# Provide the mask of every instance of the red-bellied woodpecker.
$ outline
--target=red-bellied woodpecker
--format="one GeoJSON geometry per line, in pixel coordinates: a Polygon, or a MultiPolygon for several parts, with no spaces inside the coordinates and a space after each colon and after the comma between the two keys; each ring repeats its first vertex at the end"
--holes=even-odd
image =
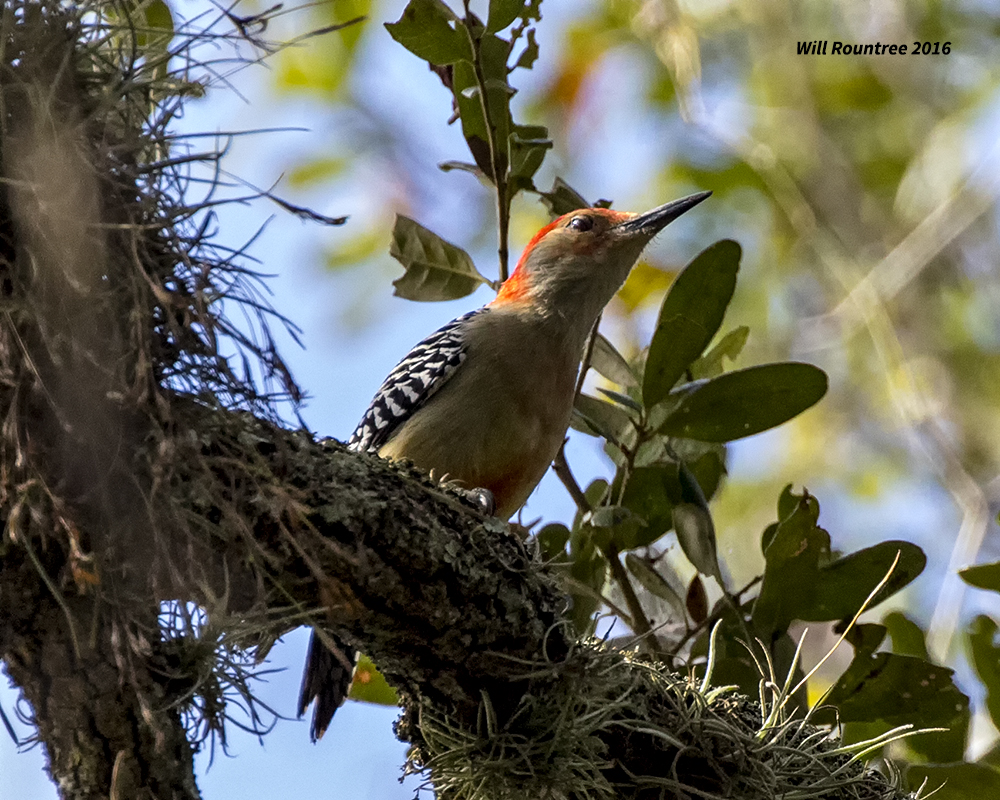
{"type": "MultiPolygon", "coordinates": [[[[491,303],[452,321],[419,343],[386,378],[347,445],[353,450],[376,452],[387,459],[411,461],[418,467],[466,487],[486,489],[493,494],[496,515],[506,520],[521,507],[543,476],[561,446],[569,424],[584,346],[595,321],[625,280],[646,245],[666,225],[708,197],[704,191],[640,214],[588,207],[562,216],[543,228],[530,241],[515,270],[491,303]]],[[[343,644],[335,655],[313,635],[299,701],[299,716],[315,698],[312,738],[320,738],[348,691],[356,650],[343,644]]]]}

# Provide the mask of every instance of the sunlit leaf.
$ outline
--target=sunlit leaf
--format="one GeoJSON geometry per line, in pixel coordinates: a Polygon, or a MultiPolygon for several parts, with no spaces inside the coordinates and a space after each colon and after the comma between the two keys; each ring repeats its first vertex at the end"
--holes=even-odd
{"type": "Polygon", "coordinates": [[[288,181],[291,186],[303,187],[328,180],[341,174],[349,163],[346,159],[337,157],[327,157],[310,160],[296,166],[288,175],[288,181]]]}
{"type": "Polygon", "coordinates": [[[734,362],[745,345],[749,335],[749,328],[745,326],[739,326],[725,335],[720,341],[692,364],[690,369],[692,376],[696,379],[718,377],[723,371],[723,361],[725,357],[734,362]]]}
{"type": "Polygon", "coordinates": [[[496,157],[497,167],[501,174],[507,171],[509,161],[508,153],[512,124],[509,107],[509,101],[512,90],[507,81],[507,41],[487,33],[479,41],[480,66],[485,84],[490,116],[489,129],[483,114],[483,103],[479,95],[479,81],[473,66],[468,60],[456,63],[452,72],[452,86],[461,121],[463,133],[470,151],[477,165],[489,179],[493,180],[492,158],[496,157]],[[490,128],[497,146],[492,153],[490,147],[490,128]]]}
{"type": "Polygon", "coordinates": [[[927,651],[924,632],[918,625],[901,612],[894,611],[887,614],[883,619],[883,623],[892,639],[893,652],[903,655],[910,655],[928,660],[929,656],[927,651]]]}
{"type": "Polygon", "coordinates": [[[597,391],[615,403],[625,407],[634,411],[638,414],[642,412],[642,407],[640,403],[627,395],[600,387],[597,387],[597,391]]]}
{"type": "Polygon", "coordinates": [[[452,64],[459,61],[471,61],[473,56],[471,44],[467,34],[454,14],[442,0],[410,0],[399,20],[394,23],[386,23],[385,27],[394,40],[418,57],[435,65],[452,64]]]}
{"type": "Polygon", "coordinates": [[[407,272],[393,283],[396,295],[412,300],[433,301],[456,299],[468,295],[482,283],[490,283],[476,269],[469,255],[462,249],[446,241],[408,217],[397,214],[390,254],[403,265],[407,272]]]}
{"type": "Polygon", "coordinates": [[[659,432],[669,435],[696,439],[709,442],[723,442],[737,440],[777,426],[796,416],[818,402],[826,392],[828,384],[825,373],[813,365],[792,362],[757,366],[727,373],[712,379],[688,394],[659,427],[659,432]]]}
{"type": "Polygon", "coordinates": [[[350,689],[349,697],[353,700],[388,706],[395,706],[399,703],[397,694],[367,656],[361,654],[350,689]]]}
{"type": "Polygon", "coordinates": [[[678,276],[663,302],[658,321],[650,346],[643,381],[643,401],[650,408],[663,400],[695,359],[704,351],[719,328],[735,288],[741,253],[740,245],[730,240],[723,240],[712,245],[697,256],[678,276]]]}

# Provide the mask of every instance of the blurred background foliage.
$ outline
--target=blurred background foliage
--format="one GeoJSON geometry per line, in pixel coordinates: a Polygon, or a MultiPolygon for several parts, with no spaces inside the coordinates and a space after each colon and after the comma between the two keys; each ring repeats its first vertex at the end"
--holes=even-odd
{"type": "MultiPolygon", "coordinates": [[[[715,195],[676,236],[672,230],[650,250],[606,315],[604,330],[626,356],[635,358],[648,343],[662,296],[688,254],[721,237],[737,239],[744,246],[740,280],[726,325],[748,325],[751,332],[738,366],[789,358],[818,364],[831,376],[826,400],[806,415],[731,452],[730,474],[712,506],[725,568],[739,587],[762,571],[759,533],[773,520],[776,499],[788,481],[807,486],[833,509],[834,545],[860,548],[891,537],[915,541],[928,553],[929,569],[895,604],[927,631],[930,656],[970,676],[958,636],[975,610],[996,601],[964,594],[956,569],[1000,557],[995,517],[1000,497],[1000,256],[995,203],[1000,173],[1000,64],[994,56],[1000,36],[1000,7],[984,2],[858,2],[607,0],[568,3],[545,0],[537,28],[538,60],[509,78],[518,92],[510,102],[518,123],[545,125],[554,144],[534,181],[544,189],[559,175],[588,198],[609,198],[616,208],[640,210],[690,192],[711,188],[715,195]],[[816,40],[874,43],[950,42],[948,55],[798,55],[799,44],[816,40]]],[[[353,216],[323,253],[330,270],[350,270],[342,315],[352,325],[378,326],[389,286],[400,270],[386,255],[393,213],[407,214],[473,254],[481,273],[496,278],[494,194],[466,172],[437,170],[438,162],[469,159],[448,91],[422,61],[409,55],[404,68],[382,68],[365,53],[388,36],[381,23],[399,19],[402,3],[338,0],[293,16],[296,30],[367,16],[366,22],[281,52],[272,63],[274,92],[317,107],[329,126],[329,145],[287,156],[288,182],[305,198],[334,197],[331,207],[353,216]],[[400,83],[415,103],[399,106],[400,83]]],[[[512,206],[512,256],[549,217],[532,195],[520,195],[512,206]]],[[[981,723],[980,748],[996,733],[981,723]]],[[[829,642],[816,637],[814,661],[829,642]]]]}

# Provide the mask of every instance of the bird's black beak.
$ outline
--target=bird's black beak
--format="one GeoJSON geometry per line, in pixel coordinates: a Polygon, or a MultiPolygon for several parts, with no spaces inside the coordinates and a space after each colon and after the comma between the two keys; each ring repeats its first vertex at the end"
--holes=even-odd
{"type": "Polygon", "coordinates": [[[671,222],[709,197],[713,192],[705,191],[673,201],[636,216],[615,226],[616,231],[628,235],[644,233],[650,236],[654,235],[671,222]]]}

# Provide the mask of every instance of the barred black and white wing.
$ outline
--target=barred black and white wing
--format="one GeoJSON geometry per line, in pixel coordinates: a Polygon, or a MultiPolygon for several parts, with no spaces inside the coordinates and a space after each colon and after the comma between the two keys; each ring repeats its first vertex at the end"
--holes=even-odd
{"type": "Polygon", "coordinates": [[[484,307],[456,318],[417,344],[397,366],[389,373],[348,442],[348,447],[355,451],[378,451],[392,436],[396,429],[442,387],[461,365],[466,358],[466,346],[463,335],[467,322],[473,317],[487,311],[484,307]]]}
{"type": "MultiPolygon", "coordinates": [[[[423,340],[389,373],[348,442],[348,447],[355,451],[377,451],[388,441],[399,426],[441,388],[462,364],[466,356],[466,345],[464,339],[465,323],[486,309],[479,309],[457,318],[423,340]]],[[[351,665],[357,662],[357,650],[337,637],[330,636],[338,652],[331,652],[314,634],[311,639],[300,694],[298,710],[300,718],[311,703],[316,701],[310,733],[313,741],[318,740],[328,727],[336,710],[347,699],[353,676],[351,665]]]]}

